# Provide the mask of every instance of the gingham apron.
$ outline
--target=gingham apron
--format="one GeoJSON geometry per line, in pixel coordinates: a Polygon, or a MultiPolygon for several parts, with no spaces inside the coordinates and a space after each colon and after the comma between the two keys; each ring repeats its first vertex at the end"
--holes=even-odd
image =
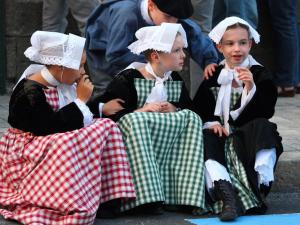
{"type": "MultiPolygon", "coordinates": [[[[145,203],[162,201],[167,204],[189,205],[204,208],[205,204],[204,163],[204,159],[202,133],[202,123],[200,117],[190,110],[182,110],[182,111],[171,113],[150,113],[138,112],[130,113],[124,116],[119,120],[118,124],[123,135],[134,183],[134,187],[137,195],[136,199],[123,205],[123,211],[145,203]]],[[[154,81],[143,79],[135,79],[135,85],[138,97],[138,107],[141,107],[145,102],[148,95],[154,85],[154,81]]],[[[168,101],[178,101],[181,93],[182,81],[166,81],[165,84],[168,95],[168,101]]]]}
{"type": "MultiPolygon", "coordinates": [[[[108,119],[97,119],[89,126],[80,129],[62,133],[57,133],[45,136],[35,136],[30,133],[11,128],[3,135],[0,141],[0,214],[9,219],[13,219],[25,224],[55,224],[59,225],[92,224],[99,204],[115,198],[131,198],[135,196],[130,170],[121,134],[115,123],[108,119]]],[[[58,96],[55,88],[44,90],[48,102],[56,111],[58,108],[58,96]]]]}

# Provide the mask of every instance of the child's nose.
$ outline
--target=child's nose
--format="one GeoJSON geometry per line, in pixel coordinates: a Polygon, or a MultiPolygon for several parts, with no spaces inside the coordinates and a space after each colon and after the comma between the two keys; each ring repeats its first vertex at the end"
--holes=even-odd
{"type": "Polygon", "coordinates": [[[182,54],[181,52],[182,58],[183,58],[187,57],[186,56],[185,52],[182,50],[182,54]]]}
{"type": "Polygon", "coordinates": [[[236,51],[240,50],[240,47],[239,43],[235,43],[234,46],[234,50],[236,51]]]}

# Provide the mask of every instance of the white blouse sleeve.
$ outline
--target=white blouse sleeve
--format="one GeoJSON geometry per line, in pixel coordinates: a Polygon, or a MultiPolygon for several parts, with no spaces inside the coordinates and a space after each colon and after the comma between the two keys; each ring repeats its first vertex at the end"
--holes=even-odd
{"type": "Polygon", "coordinates": [[[250,101],[253,97],[256,91],[256,86],[254,83],[253,86],[249,93],[248,94],[246,88],[244,88],[242,93],[241,104],[240,108],[239,108],[235,110],[230,112],[230,114],[233,120],[236,120],[238,117],[242,112],[246,106],[250,101]]]}
{"type": "Polygon", "coordinates": [[[82,113],[83,117],[84,117],[83,119],[84,127],[85,127],[91,124],[93,120],[93,115],[90,110],[84,102],[77,98],[74,102],[75,102],[75,103],[78,107],[82,113]]]}
{"type": "Polygon", "coordinates": [[[214,121],[210,122],[205,122],[203,126],[203,130],[206,129],[210,128],[211,126],[218,125],[222,125],[217,121],[214,121]]]}

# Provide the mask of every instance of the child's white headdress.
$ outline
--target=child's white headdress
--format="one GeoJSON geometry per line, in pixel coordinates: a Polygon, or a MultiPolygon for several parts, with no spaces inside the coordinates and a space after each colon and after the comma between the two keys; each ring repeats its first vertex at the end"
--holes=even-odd
{"type": "Polygon", "coordinates": [[[137,40],[127,47],[135,54],[139,54],[149,49],[170,53],[172,49],[176,36],[179,31],[183,39],[185,48],[188,46],[185,32],[181,24],[171,23],[163,23],[159,26],[152,26],[144,27],[138,30],[135,34],[137,40]]]}
{"type": "Polygon", "coordinates": [[[56,80],[53,76],[44,65],[54,65],[64,66],[65,67],[76,70],[79,70],[80,66],[85,43],[85,38],[80,37],[72,34],[67,35],[62,33],[42,31],[37,31],[32,34],[31,38],[31,42],[32,46],[28,48],[24,53],[26,57],[35,62],[43,64],[43,65],[35,64],[30,65],[23,73],[15,86],[16,87],[19,82],[25,78],[35,73],[40,72],[45,80],[50,84],[57,87],[59,98],[59,104],[60,108],[73,101],[76,97],[76,90],[74,85],[63,84],[56,80]]]}
{"type": "Polygon", "coordinates": [[[253,38],[255,42],[255,43],[259,43],[260,39],[260,35],[259,34],[249,23],[242,19],[238,17],[232,16],[233,17],[228,17],[223,20],[214,27],[209,34],[209,37],[217,44],[219,44],[224,34],[228,27],[237,23],[243,24],[249,27],[250,38],[253,38]]]}
{"type": "Polygon", "coordinates": [[[71,34],[67,35],[62,33],[42,31],[37,31],[32,34],[31,38],[31,42],[32,46],[28,48],[24,53],[26,57],[32,61],[46,65],[60,65],[69,68],[77,70],[79,69],[83,51],[85,43],[85,38],[80,37],[76,35],[71,34]]]}
{"type": "MultiPolygon", "coordinates": [[[[188,46],[185,32],[181,24],[171,23],[163,23],[159,26],[152,26],[144,27],[138,30],[135,35],[138,40],[129,45],[128,47],[132,52],[139,55],[141,53],[149,49],[150,49],[167,53],[171,53],[172,48],[178,31],[182,36],[185,48],[188,46]]],[[[152,67],[150,63],[146,63],[148,64],[144,67],[146,71],[154,76],[156,81],[155,84],[147,98],[146,103],[161,102],[167,101],[167,91],[164,85],[164,82],[169,79],[172,71],[169,71],[164,74],[163,78],[158,77],[154,72],[152,67]]]]}

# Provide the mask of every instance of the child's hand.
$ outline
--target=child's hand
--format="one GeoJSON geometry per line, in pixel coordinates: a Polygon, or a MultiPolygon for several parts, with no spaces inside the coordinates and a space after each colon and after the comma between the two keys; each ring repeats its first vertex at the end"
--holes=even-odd
{"type": "Polygon", "coordinates": [[[239,80],[240,80],[245,84],[245,88],[246,88],[248,92],[252,89],[253,85],[254,85],[253,76],[251,72],[248,68],[245,68],[237,67],[236,70],[237,71],[239,75],[238,76],[239,80]]]}
{"type": "Polygon", "coordinates": [[[111,100],[104,104],[102,113],[107,116],[110,116],[115,114],[121,110],[125,108],[120,104],[124,103],[125,102],[121,99],[118,98],[116,99],[111,100]]]}
{"type": "Polygon", "coordinates": [[[149,103],[145,104],[142,108],[136,110],[136,112],[160,112],[161,110],[161,104],[159,103],[149,103]]]}
{"type": "Polygon", "coordinates": [[[217,64],[215,63],[211,63],[213,64],[210,64],[205,67],[204,74],[204,79],[209,79],[210,75],[211,77],[215,71],[215,69],[217,66],[217,64]]]}
{"type": "Polygon", "coordinates": [[[172,112],[176,112],[176,107],[172,104],[168,102],[162,102],[161,105],[161,109],[160,111],[164,113],[172,112]]]}
{"type": "Polygon", "coordinates": [[[222,137],[223,135],[227,136],[229,135],[225,128],[219,124],[215,124],[217,125],[213,125],[207,129],[213,130],[214,133],[219,135],[219,137],[222,137]]]}
{"type": "Polygon", "coordinates": [[[89,79],[88,74],[87,76],[86,74],[82,76],[77,83],[77,88],[76,90],[77,94],[77,98],[86,103],[90,98],[91,97],[94,86],[93,85],[89,79]]]}

